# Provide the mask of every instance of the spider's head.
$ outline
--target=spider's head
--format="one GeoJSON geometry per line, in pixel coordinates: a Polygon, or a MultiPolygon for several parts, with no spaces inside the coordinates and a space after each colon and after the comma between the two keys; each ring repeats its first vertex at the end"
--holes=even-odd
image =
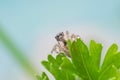
{"type": "Polygon", "coordinates": [[[55,36],[55,39],[58,41],[63,41],[64,39],[64,34],[65,33],[61,32],[59,33],[55,36]]]}

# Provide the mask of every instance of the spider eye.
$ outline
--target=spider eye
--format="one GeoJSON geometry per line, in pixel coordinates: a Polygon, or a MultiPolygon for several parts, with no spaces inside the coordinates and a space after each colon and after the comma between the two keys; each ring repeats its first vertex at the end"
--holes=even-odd
{"type": "Polygon", "coordinates": [[[59,35],[56,35],[55,38],[58,42],[59,40],[59,35]]]}
{"type": "Polygon", "coordinates": [[[59,35],[62,36],[62,33],[59,35]]]}
{"type": "Polygon", "coordinates": [[[62,31],[60,34],[60,36],[63,36],[64,35],[62,31]]]}
{"type": "Polygon", "coordinates": [[[59,35],[56,37],[59,38],[59,35]]]}

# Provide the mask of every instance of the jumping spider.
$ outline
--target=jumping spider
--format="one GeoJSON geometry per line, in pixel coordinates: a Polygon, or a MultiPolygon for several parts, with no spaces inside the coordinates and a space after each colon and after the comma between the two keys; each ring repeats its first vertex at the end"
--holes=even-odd
{"type": "Polygon", "coordinates": [[[77,39],[78,38],[80,38],[79,35],[75,35],[75,34],[70,35],[68,31],[67,30],[65,34],[62,32],[58,33],[55,37],[55,39],[56,39],[58,43],[54,45],[53,49],[52,49],[51,53],[58,53],[62,52],[66,54],[64,55],[67,55],[69,58],[70,56],[67,44],[67,42],[65,41],[69,40],[73,41],[77,39]]]}

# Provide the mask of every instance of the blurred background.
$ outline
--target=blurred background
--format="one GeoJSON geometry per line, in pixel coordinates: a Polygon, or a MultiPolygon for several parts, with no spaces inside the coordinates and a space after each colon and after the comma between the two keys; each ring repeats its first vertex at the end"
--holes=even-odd
{"type": "MultiPolygon", "coordinates": [[[[104,58],[105,52],[109,46],[113,43],[117,43],[120,48],[120,36],[119,38],[120,32],[120,0],[0,0],[0,80],[35,80],[34,75],[40,73],[42,72],[40,71],[46,71],[41,64],[40,65],[41,60],[45,60],[50,52],[53,46],[57,43],[54,37],[56,34],[62,31],[64,32],[67,30],[71,33],[79,34],[81,36],[82,40],[88,44],[91,39],[93,39],[98,42],[102,43],[104,47],[103,50],[102,59],[104,58]]],[[[48,74],[52,80],[52,76],[48,74]]]]}

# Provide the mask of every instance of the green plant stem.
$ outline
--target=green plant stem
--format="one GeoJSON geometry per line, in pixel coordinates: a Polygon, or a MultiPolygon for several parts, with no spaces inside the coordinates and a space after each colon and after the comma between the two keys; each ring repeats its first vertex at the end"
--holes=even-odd
{"type": "Polygon", "coordinates": [[[28,70],[28,73],[32,75],[33,77],[35,73],[36,75],[38,72],[37,71],[31,64],[24,55],[24,53],[17,48],[17,47],[5,33],[0,27],[0,42],[1,40],[6,47],[7,47],[11,54],[11,56],[12,54],[21,65],[22,67],[23,65],[24,70],[25,68],[27,72],[28,70]]]}

